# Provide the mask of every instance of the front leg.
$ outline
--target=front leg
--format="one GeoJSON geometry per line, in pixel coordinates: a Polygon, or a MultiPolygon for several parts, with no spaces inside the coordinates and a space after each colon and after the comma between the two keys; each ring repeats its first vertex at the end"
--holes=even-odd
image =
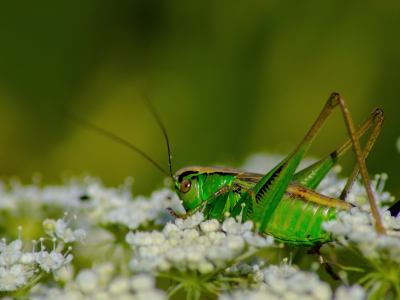
{"type": "Polygon", "coordinates": [[[173,217],[177,218],[186,219],[189,215],[187,213],[185,214],[176,213],[172,208],[169,207],[165,209],[168,211],[169,211],[169,212],[173,217]]]}
{"type": "Polygon", "coordinates": [[[208,218],[211,217],[220,219],[222,217],[222,213],[226,205],[230,190],[230,186],[226,185],[219,189],[211,196],[196,207],[192,211],[188,211],[184,214],[177,213],[171,208],[167,208],[171,215],[176,218],[185,219],[199,211],[204,211],[206,208],[206,206],[209,206],[207,210],[208,218]]]}

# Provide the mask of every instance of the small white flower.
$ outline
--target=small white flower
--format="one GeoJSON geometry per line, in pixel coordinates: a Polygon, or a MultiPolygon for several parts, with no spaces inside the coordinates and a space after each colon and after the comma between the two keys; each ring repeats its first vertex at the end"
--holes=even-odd
{"type": "Polygon", "coordinates": [[[166,258],[170,261],[174,263],[181,263],[184,261],[185,257],[185,252],[183,249],[179,248],[176,248],[169,250],[166,255],[166,258]]]}
{"type": "Polygon", "coordinates": [[[351,226],[352,225],[344,223],[346,224],[341,223],[336,220],[329,220],[331,221],[321,223],[321,226],[323,230],[333,233],[336,236],[343,236],[347,234],[351,231],[351,226]]]}
{"type": "Polygon", "coordinates": [[[43,251],[35,253],[34,254],[36,262],[38,263],[40,268],[41,268],[48,273],[52,270],[56,270],[60,268],[63,264],[67,264],[71,261],[73,256],[69,254],[66,259],[61,253],[58,253],[54,250],[49,253],[47,251],[43,251]]]}
{"type": "Polygon", "coordinates": [[[98,279],[96,275],[92,270],[88,269],[82,269],[78,274],[76,278],[76,282],[80,290],[85,294],[91,294],[98,286],[98,279]]]}
{"type": "Polygon", "coordinates": [[[68,267],[62,267],[56,271],[56,275],[62,282],[67,283],[73,281],[74,277],[74,267],[71,263],[68,267]]]}
{"type": "Polygon", "coordinates": [[[354,242],[359,243],[363,242],[364,243],[372,242],[376,239],[377,235],[376,231],[371,231],[371,226],[365,225],[361,225],[357,224],[352,226],[352,230],[351,232],[347,234],[348,238],[354,242]]]}
{"type": "Polygon", "coordinates": [[[26,284],[27,279],[24,270],[23,266],[19,264],[14,264],[8,271],[5,267],[0,267],[0,291],[14,291],[18,289],[20,287],[26,284]]]}
{"type": "Polygon", "coordinates": [[[35,260],[35,257],[33,253],[23,253],[20,258],[19,261],[22,264],[28,265],[32,264],[35,260]]]}
{"type": "Polygon", "coordinates": [[[219,221],[215,219],[210,219],[212,220],[207,220],[201,223],[200,226],[201,230],[206,233],[212,232],[220,230],[221,226],[220,222],[219,221]]]}
{"type": "Polygon", "coordinates": [[[156,245],[160,245],[164,243],[165,242],[165,238],[164,234],[161,233],[155,230],[152,232],[153,244],[156,245]]]}
{"type": "Polygon", "coordinates": [[[129,262],[128,267],[129,269],[136,272],[150,272],[157,268],[159,260],[160,259],[153,259],[155,258],[149,259],[140,259],[134,258],[129,262]]]}
{"type": "Polygon", "coordinates": [[[166,259],[162,258],[158,260],[158,265],[157,267],[160,271],[165,272],[170,270],[172,266],[166,259]]]}
{"type": "Polygon", "coordinates": [[[315,274],[311,273],[299,272],[297,272],[290,277],[288,277],[287,285],[288,283],[288,288],[296,292],[301,294],[311,292],[314,287],[318,284],[319,280],[315,274]]]}
{"type": "Polygon", "coordinates": [[[135,239],[135,234],[131,231],[129,231],[126,235],[125,240],[128,244],[132,245],[134,243],[135,239]]]}
{"type": "Polygon", "coordinates": [[[81,241],[81,243],[86,236],[86,233],[84,229],[78,229],[76,230],[75,230],[73,234],[74,234],[75,239],[81,241]]]}
{"type": "MultiPolygon", "coordinates": [[[[148,299],[155,300],[167,300],[168,298],[165,292],[160,290],[154,289],[150,289],[152,290],[148,290],[135,294],[135,299],[138,300],[150,300],[148,299]]],[[[128,299],[124,299],[122,300],[126,300],[128,299]]]]}
{"type": "Polygon", "coordinates": [[[297,270],[290,265],[289,265],[285,263],[280,266],[272,265],[270,265],[264,269],[264,275],[265,277],[267,273],[272,273],[276,276],[283,277],[288,277],[297,272],[297,270]]]}
{"type": "Polygon", "coordinates": [[[238,253],[242,251],[245,245],[245,243],[244,239],[240,236],[237,236],[231,235],[226,238],[226,243],[229,249],[236,253],[238,253]]]}
{"type": "Polygon", "coordinates": [[[205,274],[213,272],[215,268],[213,264],[205,260],[204,260],[198,263],[198,269],[200,273],[205,274]]]}
{"type": "Polygon", "coordinates": [[[133,275],[131,282],[131,286],[132,290],[137,291],[141,291],[150,290],[155,286],[155,282],[154,277],[151,276],[147,274],[139,274],[134,276],[133,275]]]}
{"type": "Polygon", "coordinates": [[[7,247],[6,251],[8,252],[15,251],[20,251],[21,249],[23,244],[21,240],[19,239],[12,241],[7,247]]]}
{"type": "Polygon", "coordinates": [[[178,245],[179,245],[179,244],[181,240],[182,239],[176,238],[171,238],[167,240],[166,239],[166,244],[172,247],[174,247],[178,245]]]}
{"type": "Polygon", "coordinates": [[[247,231],[247,232],[243,234],[243,237],[248,244],[254,246],[258,248],[262,248],[273,245],[274,239],[273,237],[269,235],[265,238],[257,234],[253,234],[251,231],[247,231]]]}
{"type": "Polygon", "coordinates": [[[210,232],[207,236],[209,240],[209,241],[213,242],[217,241],[215,242],[219,243],[219,240],[223,239],[227,238],[226,237],[225,233],[221,232],[210,232]]]}
{"type": "MultiPolygon", "coordinates": [[[[314,287],[311,291],[311,292],[317,300],[328,300],[332,299],[332,291],[329,285],[325,282],[319,281],[314,287]]],[[[355,300],[354,298],[346,298],[348,299],[355,300]]]]}
{"type": "Polygon", "coordinates": [[[236,221],[233,217],[229,217],[228,219],[223,222],[222,226],[222,230],[226,232],[228,234],[241,234],[242,232],[242,225],[236,221]]]}
{"type": "Polygon", "coordinates": [[[73,231],[69,228],[67,227],[69,222],[65,223],[64,220],[65,219],[58,219],[56,222],[55,228],[54,228],[56,236],[61,239],[66,243],[72,242],[75,241],[75,237],[73,231]]]}
{"type": "Polygon", "coordinates": [[[21,252],[17,250],[11,250],[13,251],[4,252],[0,254],[0,266],[5,266],[12,265],[19,261],[20,257],[22,256],[22,252],[21,252]]]}
{"type": "Polygon", "coordinates": [[[221,246],[212,246],[206,250],[206,257],[212,262],[218,266],[222,266],[225,262],[232,260],[234,256],[233,252],[225,247],[221,246]]]}
{"type": "Polygon", "coordinates": [[[199,225],[204,219],[204,214],[201,212],[196,212],[195,214],[190,216],[185,219],[178,219],[180,218],[175,219],[175,223],[179,228],[184,229],[193,228],[199,225]]]}
{"type": "Polygon", "coordinates": [[[198,238],[199,236],[199,232],[197,230],[193,229],[187,229],[185,230],[184,230],[183,234],[183,238],[186,239],[194,240],[198,238]]]}
{"type": "Polygon", "coordinates": [[[245,233],[249,231],[253,228],[253,222],[249,220],[242,224],[240,223],[242,222],[238,222],[232,217],[230,217],[223,222],[222,226],[222,230],[226,232],[227,234],[238,235],[245,233]]]}
{"type": "Polygon", "coordinates": [[[179,245],[184,247],[181,248],[186,249],[187,249],[187,247],[193,244],[194,244],[195,241],[190,239],[181,239],[179,245]]]}
{"type": "Polygon", "coordinates": [[[197,243],[205,246],[206,247],[212,246],[211,245],[211,243],[208,237],[206,236],[199,236],[201,237],[197,238],[197,242],[196,240],[197,243]]]}
{"type": "Polygon", "coordinates": [[[126,240],[130,245],[137,246],[143,246],[152,245],[153,243],[153,238],[151,233],[147,232],[140,232],[140,231],[133,233],[130,230],[126,236],[126,240]]]}
{"type": "Polygon", "coordinates": [[[173,237],[180,238],[182,235],[183,231],[176,225],[170,222],[168,222],[165,226],[163,230],[163,234],[167,237],[169,238],[173,237]]]}
{"type": "Polygon", "coordinates": [[[129,278],[120,276],[115,278],[110,282],[108,289],[109,292],[114,295],[118,295],[119,296],[121,294],[128,293],[130,289],[130,282],[129,278]]]}
{"type": "Polygon", "coordinates": [[[99,284],[103,286],[107,285],[110,280],[114,274],[115,270],[115,267],[113,263],[111,262],[106,262],[98,265],[94,265],[93,270],[96,274],[98,278],[99,282],[99,284]]]}
{"type": "Polygon", "coordinates": [[[56,223],[57,222],[53,219],[45,219],[42,224],[44,229],[45,233],[51,236],[54,236],[55,229],[56,223]]]}
{"type": "Polygon", "coordinates": [[[157,258],[157,257],[160,253],[160,248],[161,247],[152,245],[150,246],[143,246],[139,248],[139,255],[141,258],[148,259],[152,259],[157,258]]]}
{"type": "Polygon", "coordinates": [[[203,260],[204,258],[203,254],[195,249],[191,248],[186,251],[186,261],[190,264],[196,264],[203,260]]]}
{"type": "Polygon", "coordinates": [[[277,275],[271,272],[267,272],[264,276],[264,279],[267,285],[276,293],[280,295],[283,295],[287,290],[287,284],[285,278],[280,276],[275,276],[277,275]]]}
{"type": "Polygon", "coordinates": [[[337,300],[349,300],[347,299],[356,300],[363,300],[366,298],[366,294],[364,289],[360,286],[356,284],[349,287],[341,286],[338,287],[335,292],[335,296],[334,299],[337,300]]]}
{"type": "Polygon", "coordinates": [[[247,221],[242,224],[242,228],[243,232],[250,231],[251,231],[254,225],[253,221],[249,220],[247,221]]]}
{"type": "MultiPolygon", "coordinates": [[[[94,291],[91,298],[88,299],[99,300],[108,300],[112,298],[114,296],[109,294],[111,293],[109,293],[105,291],[94,291]]],[[[78,300],[85,299],[83,295],[80,296],[82,297],[75,299],[78,300]]],[[[66,298],[65,300],[67,300],[66,298]]]]}

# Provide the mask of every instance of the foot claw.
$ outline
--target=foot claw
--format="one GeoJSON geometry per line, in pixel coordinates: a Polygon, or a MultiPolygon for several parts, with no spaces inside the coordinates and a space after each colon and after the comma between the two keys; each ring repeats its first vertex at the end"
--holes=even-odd
{"type": "Polygon", "coordinates": [[[184,215],[179,214],[175,212],[172,208],[169,207],[165,209],[170,212],[170,213],[173,217],[182,219],[186,219],[186,216],[184,215]]]}

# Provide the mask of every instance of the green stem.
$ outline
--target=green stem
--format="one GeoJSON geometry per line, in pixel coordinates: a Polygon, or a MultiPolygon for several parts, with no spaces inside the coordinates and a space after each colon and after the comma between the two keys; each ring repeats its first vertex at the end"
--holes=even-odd
{"type": "Polygon", "coordinates": [[[374,277],[377,275],[373,273],[370,273],[364,276],[360,279],[358,281],[359,284],[361,285],[372,277],[374,277]]]}
{"type": "Polygon", "coordinates": [[[168,293],[168,297],[170,298],[171,297],[178,291],[182,288],[184,287],[184,283],[178,283],[180,284],[176,284],[174,288],[168,293]]]}
{"type": "Polygon", "coordinates": [[[40,271],[31,277],[27,285],[12,293],[12,297],[17,298],[18,298],[24,295],[40,281],[49,274],[45,272],[42,270],[40,270],[40,271]]]}
{"type": "Polygon", "coordinates": [[[241,278],[230,278],[225,277],[217,279],[220,281],[225,281],[240,282],[247,283],[247,281],[245,279],[241,278]]]}
{"type": "Polygon", "coordinates": [[[219,296],[219,294],[217,290],[216,289],[211,287],[211,284],[205,283],[202,285],[204,289],[213,294],[219,296]]]}
{"type": "Polygon", "coordinates": [[[199,289],[194,288],[196,287],[191,287],[188,292],[187,297],[186,299],[189,300],[196,300],[200,299],[200,293],[199,289]]]}

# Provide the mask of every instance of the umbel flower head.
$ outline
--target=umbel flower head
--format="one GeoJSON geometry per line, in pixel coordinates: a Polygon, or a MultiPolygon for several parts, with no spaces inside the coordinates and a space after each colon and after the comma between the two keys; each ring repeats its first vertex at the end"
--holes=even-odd
{"type": "MultiPolygon", "coordinates": [[[[63,254],[60,252],[64,243],[62,240],[57,247],[57,238],[53,237],[53,250],[49,253],[43,243],[47,238],[41,238],[37,241],[33,240],[33,247],[31,252],[25,252],[21,238],[22,227],[20,225],[18,239],[9,243],[3,238],[0,242],[0,297],[4,296],[8,292],[12,295],[22,295],[25,293],[43,277],[44,272],[48,273],[52,271],[56,279],[55,272],[65,265],[71,263],[73,256],[67,253],[73,248],[68,246],[68,250],[63,254]],[[35,247],[40,243],[40,251],[36,252],[35,247]]],[[[47,220],[43,221],[44,230],[53,235],[55,226],[52,224],[62,223],[63,219],[54,222],[47,220]]],[[[64,231],[71,231],[68,227],[64,226],[64,231]]],[[[83,229],[78,231],[83,235],[83,229]]]]}
{"type": "Polygon", "coordinates": [[[177,288],[196,289],[193,283],[201,289],[207,288],[212,290],[216,288],[209,286],[210,275],[217,274],[232,265],[255,254],[260,247],[267,247],[272,245],[274,240],[271,236],[265,238],[251,232],[253,225],[251,221],[242,224],[228,217],[221,226],[218,220],[210,220],[204,221],[204,213],[198,212],[187,220],[176,219],[175,224],[171,222],[167,223],[162,232],[155,231],[151,232],[129,232],[126,236],[126,242],[131,245],[134,252],[133,257],[128,266],[131,270],[137,272],[146,272],[167,277],[171,274],[176,274],[172,277],[179,281],[177,288]]]}
{"type": "Polygon", "coordinates": [[[265,238],[251,232],[253,225],[251,221],[246,222],[243,224],[236,222],[233,218],[229,218],[223,222],[222,227],[226,232],[222,231],[220,226],[218,220],[210,220],[204,221],[204,216],[201,212],[197,212],[194,216],[185,220],[179,219],[175,219],[175,224],[171,223],[167,223],[162,232],[154,231],[150,233],[146,232],[129,232],[126,237],[127,243],[131,245],[135,254],[129,265],[132,270],[139,272],[144,271],[151,272],[153,271],[164,272],[174,268],[183,272],[186,270],[194,270],[204,274],[212,272],[217,268],[224,268],[242,254],[245,249],[249,248],[257,248],[271,246],[273,243],[273,238],[269,236],[265,238]]]}

